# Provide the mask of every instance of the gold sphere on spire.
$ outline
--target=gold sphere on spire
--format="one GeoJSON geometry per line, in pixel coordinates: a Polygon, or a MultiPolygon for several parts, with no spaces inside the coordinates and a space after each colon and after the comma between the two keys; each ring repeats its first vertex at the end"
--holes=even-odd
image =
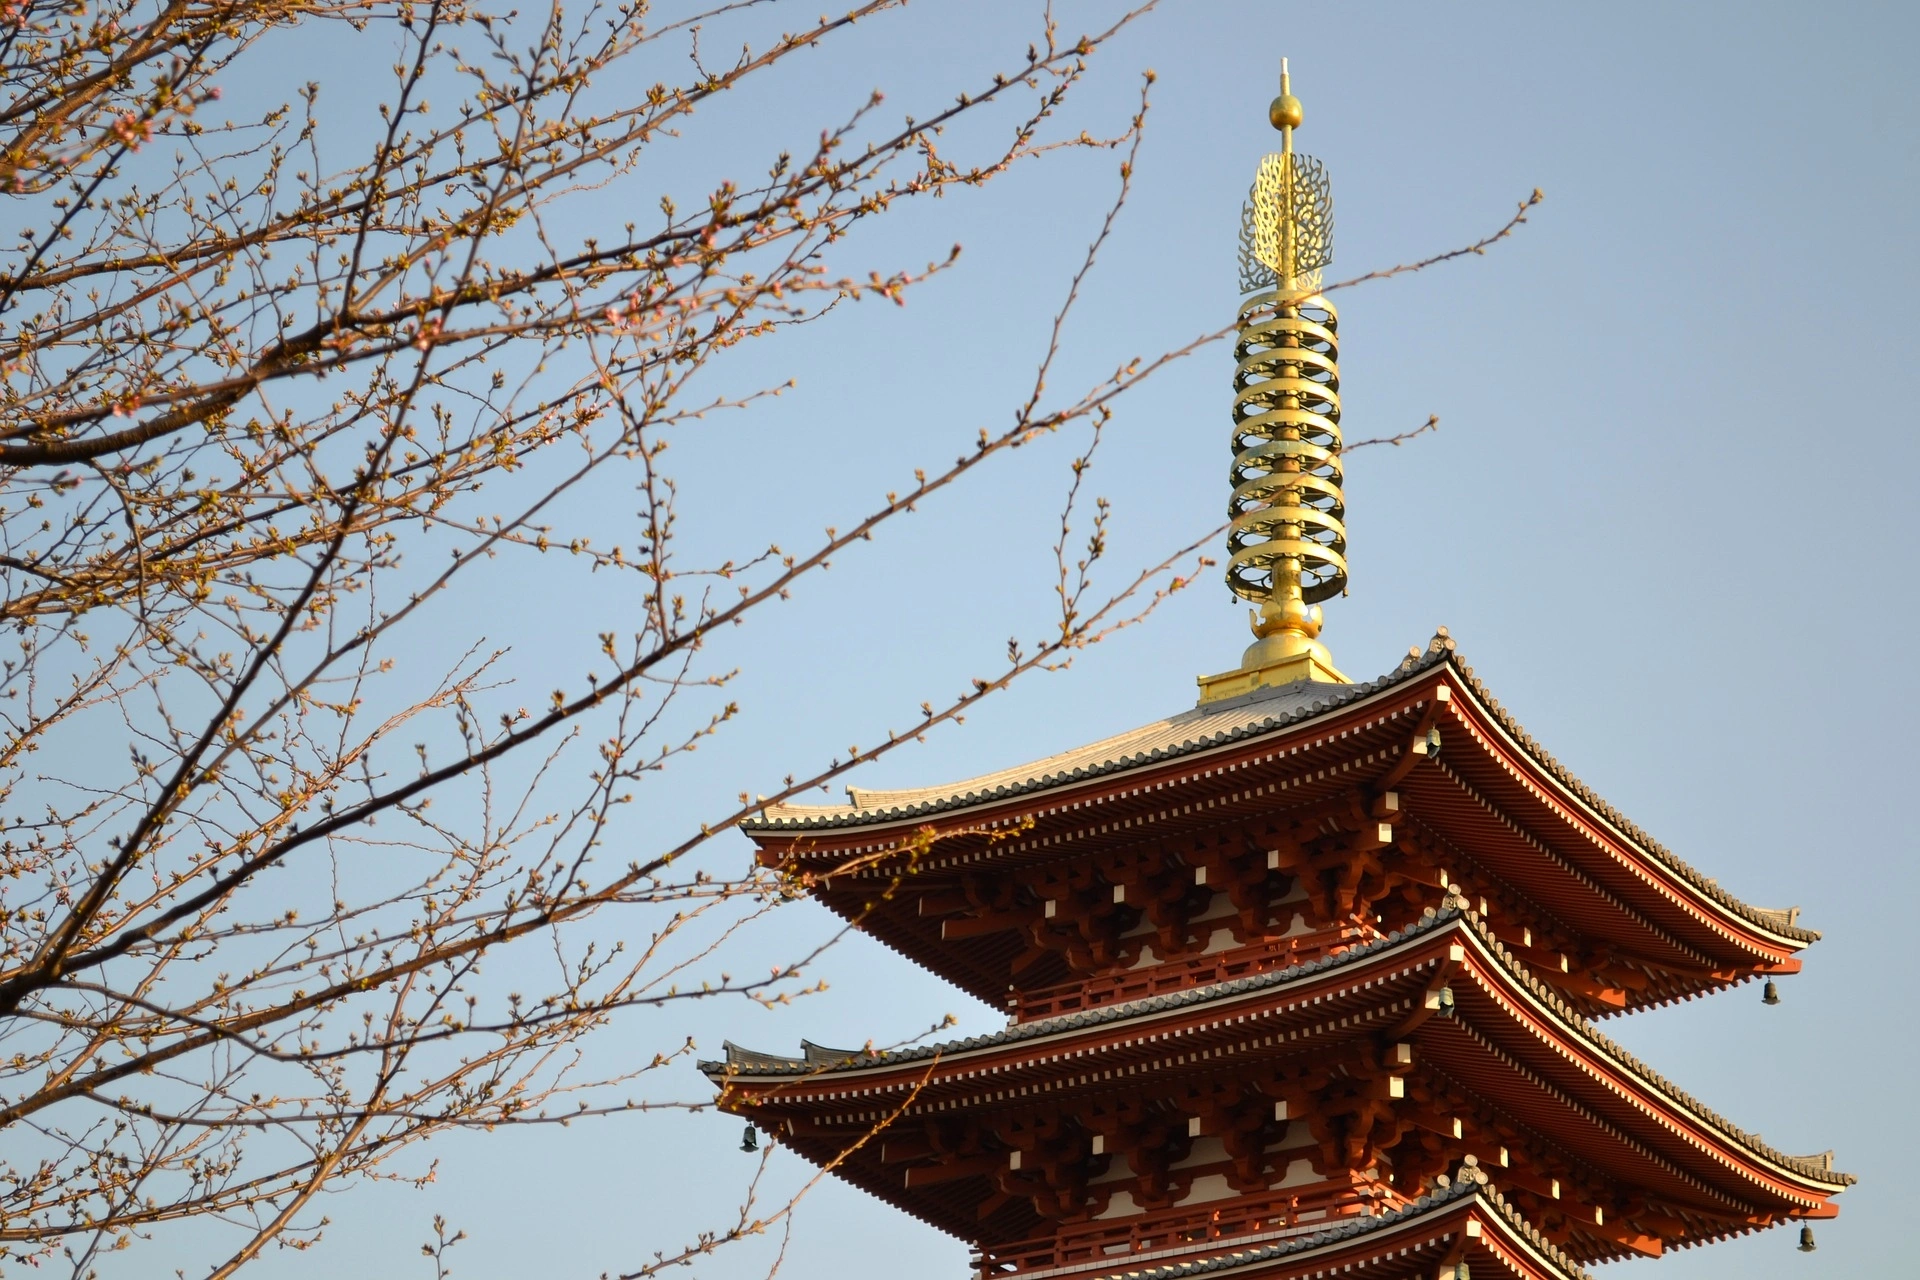
{"type": "Polygon", "coordinates": [[[1303,119],[1303,106],[1298,98],[1289,93],[1283,93],[1271,101],[1269,109],[1269,119],[1273,129],[1280,130],[1300,127],[1303,119]]]}

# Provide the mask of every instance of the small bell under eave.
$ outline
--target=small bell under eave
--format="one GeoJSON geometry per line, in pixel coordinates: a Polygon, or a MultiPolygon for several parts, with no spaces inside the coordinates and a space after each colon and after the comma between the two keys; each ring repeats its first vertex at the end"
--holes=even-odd
{"type": "Polygon", "coordinates": [[[1763,1004],[1770,1006],[1780,1004],[1780,997],[1776,982],[1770,979],[1764,984],[1763,995],[1763,1004]]]}
{"type": "Polygon", "coordinates": [[[1816,1247],[1813,1230],[1810,1226],[1802,1225],[1798,1250],[1805,1253],[1815,1252],[1816,1247]]]}
{"type": "Polygon", "coordinates": [[[752,1124],[748,1124],[745,1128],[740,1149],[744,1152],[753,1153],[759,1151],[759,1142],[757,1128],[752,1124]]]}

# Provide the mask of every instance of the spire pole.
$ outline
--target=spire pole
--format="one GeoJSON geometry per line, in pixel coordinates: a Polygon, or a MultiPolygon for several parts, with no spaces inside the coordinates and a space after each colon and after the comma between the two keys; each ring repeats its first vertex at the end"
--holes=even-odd
{"type": "Polygon", "coordinates": [[[1290,77],[1287,58],[1283,56],[1281,60],[1280,85],[1280,95],[1270,107],[1270,120],[1282,134],[1282,154],[1291,155],[1293,151],[1293,128],[1299,123],[1301,116],[1298,100],[1292,97],[1290,86],[1290,77]],[[1289,103],[1290,109],[1284,112],[1280,109],[1282,103],[1289,103]]]}
{"type": "Polygon", "coordinates": [[[1321,268],[1331,262],[1332,200],[1326,169],[1316,158],[1295,152],[1293,134],[1303,121],[1303,105],[1292,95],[1287,60],[1281,59],[1281,92],[1269,106],[1269,122],[1281,135],[1282,151],[1263,157],[1243,211],[1240,242],[1241,303],[1235,352],[1228,586],[1258,608],[1251,619],[1256,639],[1235,671],[1200,678],[1202,703],[1302,680],[1347,683],[1319,638],[1323,616],[1317,602],[1342,593],[1347,579],[1336,310],[1320,292],[1321,268]]]}

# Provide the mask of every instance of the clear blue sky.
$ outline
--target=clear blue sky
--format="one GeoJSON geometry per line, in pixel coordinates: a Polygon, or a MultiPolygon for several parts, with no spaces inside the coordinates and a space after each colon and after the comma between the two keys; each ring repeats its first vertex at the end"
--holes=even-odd
{"type": "MultiPolygon", "coordinates": [[[[1666,1280],[1906,1273],[1913,1265],[1905,1166],[1920,1137],[1910,1093],[1918,1046],[1905,990],[1916,884],[1907,775],[1915,700],[1915,208],[1920,170],[1909,64],[1920,38],[1913,8],[1890,4],[1320,5],[1172,2],[1103,52],[1067,119],[1095,131],[1124,120],[1145,67],[1160,75],[1135,197],[1071,338],[1061,389],[1231,320],[1237,204],[1271,135],[1263,115],[1284,52],[1308,114],[1298,144],[1330,166],[1338,211],[1335,276],[1386,266],[1476,239],[1537,185],[1548,199],[1519,236],[1480,259],[1343,295],[1343,380],[1350,437],[1393,434],[1440,414],[1440,434],[1351,460],[1352,598],[1330,604],[1326,641],[1356,679],[1380,673],[1444,622],[1490,687],[1555,754],[1641,825],[1749,902],[1801,906],[1826,937],[1772,1009],[1751,988],[1610,1024],[1607,1031],[1726,1115],[1790,1152],[1837,1148],[1839,1166],[1862,1176],[1808,1258],[1786,1230],[1662,1260],[1666,1280]]],[[[786,538],[835,522],[1009,418],[1067,280],[1114,184],[1112,156],[1043,167],[899,219],[861,249],[871,266],[916,265],[963,241],[963,266],[897,309],[865,303],[740,363],[734,386],[797,376],[795,393],[678,446],[693,540],[786,538]]],[[[1064,440],[1029,450],[840,562],[773,621],[715,656],[740,663],[744,718],[664,795],[634,809],[619,841],[647,850],[725,797],[877,735],[988,667],[1008,636],[1044,627],[1049,543],[1068,456],[1064,440]]],[[[426,1274],[416,1250],[436,1212],[471,1236],[451,1257],[460,1280],[615,1272],[725,1216],[748,1166],[735,1121],[707,1115],[619,1120],[550,1132],[459,1137],[406,1159],[441,1161],[431,1188],[362,1187],[327,1203],[334,1225],[318,1250],[273,1254],[259,1270],[273,1277],[426,1274]]],[[[1230,667],[1247,640],[1243,610],[1212,579],[1154,619],[855,781],[877,787],[959,778],[1104,736],[1191,705],[1194,675],[1230,667]]],[[[1033,36],[1038,3],[947,0],[878,22],[697,123],[689,141],[755,172],[790,133],[800,141],[881,87],[888,112],[920,114],[1033,36]]],[[[1228,351],[1215,347],[1131,398],[1103,447],[1093,486],[1115,502],[1114,574],[1211,527],[1227,499],[1228,351]]],[[[856,939],[825,961],[831,992],[779,1013],[718,1004],[683,1022],[622,1023],[597,1051],[641,1055],[690,1031],[714,1054],[723,1036],[763,1048],[900,1039],[951,1010],[970,1034],[1000,1019],[875,946],[856,939]]],[[[800,1213],[781,1275],[806,1280],[861,1274],[964,1275],[966,1249],[853,1190],[828,1185],[800,1213]]],[[[543,692],[542,665],[574,665],[608,601],[560,596],[527,579],[511,609],[473,612],[474,632],[515,641],[520,673],[543,692]]],[[[692,1268],[708,1280],[762,1276],[771,1252],[756,1245],[692,1268]]],[[[786,914],[769,955],[825,932],[825,916],[809,905],[786,914]]],[[[1062,4],[1068,33],[1102,24],[1114,5],[1062,4]]],[[[624,222],[626,194],[611,192],[575,215],[624,222]]],[[[354,93],[349,64],[334,63],[328,93],[354,93]]],[[[805,1171],[782,1154],[783,1187],[805,1171]]],[[[689,1066],[679,1094],[705,1090],[689,1066]]]]}

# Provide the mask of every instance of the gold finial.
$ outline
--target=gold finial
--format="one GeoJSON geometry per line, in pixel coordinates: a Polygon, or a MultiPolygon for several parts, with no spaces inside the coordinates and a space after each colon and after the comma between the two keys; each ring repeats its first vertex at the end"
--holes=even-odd
{"type": "Polygon", "coordinates": [[[1281,94],[1269,106],[1269,121],[1282,133],[1282,151],[1262,159],[1243,211],[1240,238],[1241,305],[1236,350],[1232,483],[1227,580],[1233,592],[1260,606],[1252,618],[1256,638],[1237,670],[1201,679],[1202,703],[1303,679],[1347,683],[1318,637],[1323,620],[1317,602],[1343,592],[1347,577],[1338,369],[1337,312],[1319,290],[1321,268],[1331,262],[1332,201],[1325,168],[1315,158],[1294,153],[1292,133],[1304,116],[1282,59],[1281,94]]]}

